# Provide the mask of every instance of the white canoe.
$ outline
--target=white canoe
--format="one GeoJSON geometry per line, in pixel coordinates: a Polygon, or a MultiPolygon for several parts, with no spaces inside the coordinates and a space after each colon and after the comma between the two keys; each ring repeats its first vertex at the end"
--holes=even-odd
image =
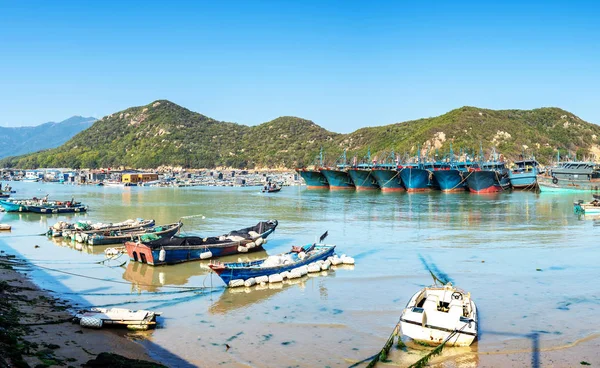
{"type": "Polygon", "coordinates": [[[444,286],[433,286],[424,288],[414,294],[403,311],[400,320],[402,334],[422,343],[435,346],[441,344],[452,334],[446,345],[451,346],[469,346],[477,338],[477,309],[469,294],[449,283],[444,286]]]}

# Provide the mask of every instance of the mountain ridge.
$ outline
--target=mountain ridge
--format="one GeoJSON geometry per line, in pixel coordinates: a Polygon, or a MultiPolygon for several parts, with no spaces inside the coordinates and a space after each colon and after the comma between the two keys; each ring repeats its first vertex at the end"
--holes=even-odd
{"type": "Polygon", "coordinates": [[[548,163],[556,156],[556,147],[564,154],[569,151],[581,158],[588,156],[600,157],[600,126],[586,122],[569,112],[555,107],[546,107],[529,110],[496,110],[464,106],[438,116],[379,126],[364,127],[347,134],[332,132],[309,120],[291,116],[282,116],[258,125],[250,126],[216,120],[166,100],[156,100],[147,105],[132,107],[103,117],[59,147],[41,152],[0,160],[0,166],[25,168],[46,167],[64,167],[83,168],[116,167],[155,168],[161,166],[173,166],[189,168],[211,168],[219,166],[237,168],[290,168],[311,165],[322,146],[330,165],[346,148],[351,156],[362,158],[369,150],[381,160],[392,152],[414,155],[418,147],[422,147],[424,155],[441,158],[452,145],[455,152],[466,149],[472,152],[478,151],[480,144],[488,154],[493,148],[510,159],[515,159],[523,152],[534,153],[541,162],[548,163]]]}
{"type": "Polygon", "coordinates": [[[27,154],[42,149],[48,149],[58,147],[67,141],[77,133],[89,127],[96,119],[92,117],[85,117],[76,115],[64,120],[60,122],[49,122],[34,126],[12,127],[0,127],[0,140],[5,143],[0,147],[0,158],[17,155],[27,154]]]}

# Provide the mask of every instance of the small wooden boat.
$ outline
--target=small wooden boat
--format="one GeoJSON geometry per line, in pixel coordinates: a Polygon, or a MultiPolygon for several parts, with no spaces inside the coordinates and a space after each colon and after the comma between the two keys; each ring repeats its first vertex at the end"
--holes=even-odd
{"type": "Polygon", "coordinates": [[[129,241],[124,244],[131,260],[155,266],[207,259],[240,253],[247,253],[262,250],[267,236],[274,232],[278,224],[276,219],[264,222],[259,222],[257,225],[230,232],[220,236],[204,238],[193,236],[165,238],[152,241],[129,241]]]}
{"type": "Polygon", "coordinates": [[[102,234],[108,232],[127,232],[140,231],[146,228],[155,226],[155,221],[152,219],[148,220],[140,219],[135,220],[130,219],[125,221],[117,223],[99,224],[94,224],[83,222],[68,223],[60,222],[49,228],[48,234],[49,236],[70,238],[76,241],[85,243],[91,234],[102,234]]]}
{"type": "Polygon", "coordinates": [[[447,341],[447,346],[470,346],[477,336],[477,309],[469,293],[455,287],[450,283],[443,286],[437,286],[425,287],[414,294],[403,311],[400,320],[400,327],[403,335],[407,336],[418,342],[435,346],[447,341]]]}
{"type": "Polygon", "coordinates": [[[88,245],[104,245],[121,243],[138,238],[142,238],[146,237],[155,239],[163,237],[172,237],[178,232],[183,225],[181,222],[174,223],[160,226],[145,228],[133,231],[106,231],[102,233],[95,233],[88,236],[87,241],[88,245]]]}
{"type": "Polygon", "coordinates": [[[42,198],[20,199],[15,199],[11,198],[0,200],[0,206],[7,212],[23,212],[52,213],[64,213],[83,212],[87,211],[87,207],[73,200],[67,201],[48,200],[48,195],[42,198]]]}
{"type": "Polygon", "coordinates": [[[579,215],[600,215],[600,199],[597,199],[595,194],[594,197],[595,199],[590,202],[586,203],[582,200],[574,201],[573,203],[574,209],[573,207],[574,214],[579,215]]]}
{"type": "Polygon", "coordinates": [[[156,317],[162,314],[159,312],[154,312],[147,310],[141,310],[133,311],[122,308],[112,308],[108,309],[104,308],[91,308],[90,310],[86,310],[76,314],[75,318],[82,327],[99,328],[108,325],[121,325],[133,330],[148,330],[148,329],[156,326],[156,317]]]}
{"type": "Polygon", "coordinates": [[[11,225],[5,224],[0,224],[0,231],[6,231],[11,230],[11,225]]]}
{"type": "MultiPolygon", "coordinates": [[[[260,277],[270,277],[275,275],[279,276],[286,271],[293,271],[307,265],[312,264],[318,265],[315,270],[321,272],[321,265],[316,262],[324,261],[329,257],[334,255],[335,245],[327,245],[321,243],[317,244],[309,244],[302,247],[293,247],[291,251],[286,253],[251,262],[235,263],[212,263],[208,266],[230,287],[239,286],[243,286],[245,281],[251,279],[255,280],[260,277]]],[[[281,282],[284,279],[282,275],[277,281],[281,282]]],[[[302,271],[299,270],[298,278],[302,271]]]]}
{"type": "Polygon", "coordinates": [[[269,187],[265,186],[261,191],[261,193],[275,193],[280,191],[281,189],[281,187],[275,187],[277,186],[272,187],[269,187]]]}

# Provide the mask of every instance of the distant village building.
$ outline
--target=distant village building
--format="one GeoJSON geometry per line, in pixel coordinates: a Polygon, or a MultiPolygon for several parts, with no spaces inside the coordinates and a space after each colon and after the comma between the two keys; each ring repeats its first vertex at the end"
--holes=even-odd
{"type": "Polygon", "coordinates": [[[154,173],[124,173],[122,176],[122,182],[125,183],[132,183],[147,182],[154,181],[158,180],[158,174],[154,173]]]}

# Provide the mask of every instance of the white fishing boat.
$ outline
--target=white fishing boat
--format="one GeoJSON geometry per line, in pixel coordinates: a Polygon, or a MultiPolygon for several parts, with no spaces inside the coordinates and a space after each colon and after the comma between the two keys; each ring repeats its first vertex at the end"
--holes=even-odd
{"type": "Polygon", "coordinates": [[[418,342],[436,346],[447,340],[446,346],[469,346],[477,338],[477,309],[469,293],[455,287],[450,283],[443,286],[434,286],[426,287],[414,294],[403,311],[400,320],[400,326],[403,335],[409,337],[418,342]]]}
{"type": "Polygon", "coordinates": [[[162,314],[159,312],[154,312],[147,310],[140,310],[134,311],[123,308],[112,308],[108,309],[104,308],[92,308],[89,310],[85,310],[77,314],[74,318],[79,319],[80,325],[84,327],[96,328],[100,328],[106,325],[123,325],[132,330],[146,330],[155,326],[156,324],[156,317],[162,314]]]}

